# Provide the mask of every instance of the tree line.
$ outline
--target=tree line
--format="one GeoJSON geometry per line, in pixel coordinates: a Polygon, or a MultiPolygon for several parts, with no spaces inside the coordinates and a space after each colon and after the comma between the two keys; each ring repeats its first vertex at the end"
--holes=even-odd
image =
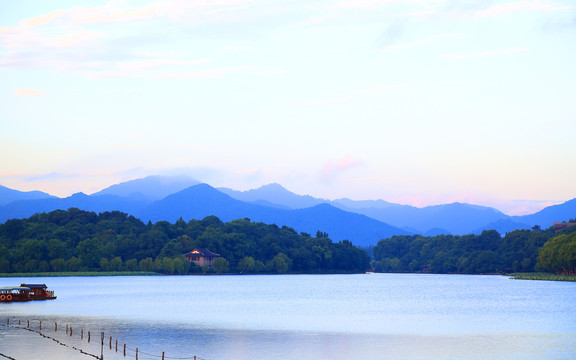
{"type": "Polygon", "coordinates": [[[427,237],[419,235],[407,236],[395,236],[379,241],[373,249],[374,259],[371,264],[376,272],[417,272],[474,274],[549,271],[563,272],[576,271],[576,227],[563,230],[556,234],[552,228],[544,229],[536,226],[530,230],[517,230],[507,233],[502,237],[496,230],[486,230],[477,236],[473,234],[460,236],[450,235],[442,235],[427,237]]]}
{"type": "Polygon", "coordinates": [[[561,235],[557,236],[546,242],[539,252],[538,265],[542,270],[549,271],[553,271],[558,274],[567,275],[576,275],[576,229],[571,228],[572,232],[568,231],[561,235]]]}
{"type": "Polygon", "coordinates": [[[145,271],[169,274],[186,274],[212,271],[238,273],[308,273],[363,272],[369,267],[370,258],[364,251],[346,240],[333,244],[327,234],[320,231],[315,236],[305,233],[299,233],[289,227],[253,222],[248,219],[240,219],[224,223],[214,215],[200,220],[185,221],[180,219],[174,223],[164,221],[144,223],[135,217],[119,211],[98,213],[72,208],[36,214],[26,219],[11,219],[0,225],[0,273],[26,272],[103,271],[145,271]],[[206,248],[221,255],[211,268],[201,268],[187,261],[184,255],[195,248],[206,248]]]}

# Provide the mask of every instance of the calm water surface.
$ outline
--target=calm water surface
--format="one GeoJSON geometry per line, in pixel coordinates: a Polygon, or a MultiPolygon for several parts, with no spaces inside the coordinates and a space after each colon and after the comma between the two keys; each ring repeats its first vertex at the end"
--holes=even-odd
{"type": "Polygon", "coordinates": [[[13,326],[0,326],[0,353],[18,359],[91,359],[76,349],[99,355],[101,350],[100,333],[105,332],[106,345],[103,354],[106,359],[134,359],[135,348],[139,347],[139,359],[159,359],[164,351],[169,358],[188,358],[194,355],[204,359],[413,359],[576,359],[576,283],[511,280],[502,276],[365,274],[357,275],[217,276],[97,277],[0,279],[1,286],[18,285],[22,282],[45,283],[56,292],[58,300],[0,305],[0,324],[6,325],[9,317],[13,326]],[[37,329],[42,319],[44,336],[15,327],[19,319],[22,325],[31,320],[30,328],[37,329]],[[92,342],[80,338],[80,331],[91,331],[92,342]],[[75,330],[72,337],[64,331],[66,323],[75,330]],[[128,356],[124,358],[122,352],[123,343],[127,344],[128,356]],[[113,350],[109,349],[109,336],[113,337],[113,350]],[[115,351],[115,340],[119,342],[119,353],[115,351]],[[54,322],[60,324],[56,332],[54,322]]]}

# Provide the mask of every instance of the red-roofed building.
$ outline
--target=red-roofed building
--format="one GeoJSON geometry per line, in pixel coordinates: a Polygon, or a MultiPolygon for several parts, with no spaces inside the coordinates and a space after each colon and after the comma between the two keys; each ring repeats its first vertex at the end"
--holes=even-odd
{"type": "Polygon", "coordinates": [[[192,262],[201,267],[205,265],[211,266],[216,258],[220,257],[220,255],[212,252],[204,248],[195,249],[185,255],[189,262],[192,262]]]}
{"type": "Polygon", "coordinates": [[[555,232],[566,228],[568,227],[575,226],[576,224],[576,220],[575,222],[572,218],[569,222],[564,221],[562,222],[554,222],[553,225],[553,229],[555,232]]]}

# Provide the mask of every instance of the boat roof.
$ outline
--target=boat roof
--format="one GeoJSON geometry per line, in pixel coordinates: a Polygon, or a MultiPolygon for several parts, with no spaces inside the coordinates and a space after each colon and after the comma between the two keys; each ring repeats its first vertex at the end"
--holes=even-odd
{"type": "Polygon", "coordinates": [[[46,288],[48,287],[44,284],[21,284],[22,287],[37,288],[46,288]]]}
{"type": "Polygon", "coordinates": [[[18,286],[20,287],[0,287],[0,291],[4,291],[21,290],[31,290],[31,288],[22,286],[18,286]]]}

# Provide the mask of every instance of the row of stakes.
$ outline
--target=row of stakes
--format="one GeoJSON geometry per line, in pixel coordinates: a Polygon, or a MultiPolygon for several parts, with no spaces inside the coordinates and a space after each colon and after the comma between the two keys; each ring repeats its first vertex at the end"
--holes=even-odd
{"type": "MultiPolygon", "coordinates": [[[[66,324],[66,334],[73,335],[73,331],[72,327],[66,324]]],[[[91,333],[89,330],[87,333],[87,340],[89,344],[91,340],[91,333]]],[[[101,341],[102,347],[104,344],[104,332],[101,332],[101,341]]],[[[123,356],[126,357],[126,344],[123,344],[123,356]]],[[[80,336],[83,341],[84,338],[84,331],[82,328],[80,331],[80,336]]],[[[57,332],[58,330],[58,326],[57,322],[54,322],[54,331],[57,332]]],[[[110,351],[112,348],[112,336],[110,336],[109,345],[110,351]]],[[[118,352],[118,340],[115,340],[115,351],[118,352]]],[[[39,331],[42,332],[42,322],[43,321],[39,320],[39,331]]],[[[136,360],[138,360],[138,349],[136,346],[135,352],[135,356],[136,360]]],[[[162,352],[161,360],[165,360],[165,352],[162,352]]],[[[30,326],[30,320],[27,320],[27,328],[31,327],[30,326]]],[[[11,319],[7,318],[7,325],[10,325],[10,320],[11,319]]],[[[18,320],[18,325],[21,325],[21,320],[18,320]]],[[[194,355],[192,360],[196,360],[196,355],[194,355]]]]}

